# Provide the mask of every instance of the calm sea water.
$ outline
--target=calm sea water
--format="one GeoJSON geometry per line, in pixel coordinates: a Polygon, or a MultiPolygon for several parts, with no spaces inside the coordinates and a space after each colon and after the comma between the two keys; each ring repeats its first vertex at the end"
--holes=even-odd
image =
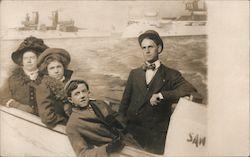
{"type": "MultiPolygon", "coordinates": [[[[127,39],[122,39],[118,37],[99,37],[97,38],[86,38],[64,39],[44,39],[45,43],[50,47],[56,47],[65,48],[71,54],[72,60],[69,68],[73,70],[76,77],[80,77],[86,80],[90,85],[90,89],[94,98],[112,100],[120,100],[125,86],[128,75],[131,69],[135,68],[142,65],[143,61],[142,53],[138,44],[137,39],[133,38],[127,39]]],[[[207,63],[206,65],[207,57],[207,38],[204,36],[191,36],[187,37],[167,37],[163,38],[164,44],[164,49],[160,56],[161,61],[166,65],[172,68],[179,70],[188,81],[191,82],[204,97],[204,103],[207,103],[207,63]]],[[[13,69],[13,64],[10,58],[11,52],[16,49],[20,41],[2,41],[1,56],[1,77],[8,77],[3,74],[9,75],[11,69],[13,69]]]]}

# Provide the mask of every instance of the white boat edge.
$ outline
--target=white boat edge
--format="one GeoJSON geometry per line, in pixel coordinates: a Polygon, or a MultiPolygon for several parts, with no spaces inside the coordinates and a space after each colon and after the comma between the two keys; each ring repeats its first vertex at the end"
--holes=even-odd
{"type": "MultiPolygon", "coordinates": [[[[47,131],[52,132],[66,136],[67,136],[65,130],[65,126],[61,125],[57,125],[55,128],[51,129],[47,128],[41,121],[39,117],[36,116],[14,108],[9,108],[0,105],[0,115],[1,123],[5,114],[6,114],[22,121],[25,123],[29,123],[36,126],[47,129],[47,131]]],[[[163,155],[152,154],[144,151],[140,150],[127,146],[125,146],[123,150],[118,154],[118,152],[110,156],[113,157],[136,157],[140,156],[147,157],[163,157],[163,155]]],[[[64,154],[74,154],[74,152],[67,152],[64,154]]],[[[3,151],[4,153],[4,150],[1,150],[1,156],[7,154],[2,154],[3,151]]],[[[24,154],[20,154],[20,156],[27,156],[24,154]]],[[[71,145],[68,145],[68,143],[65,144],[69,146],[67,147],[71,147],[71,145]]],[[[37,154],[37,156],[40,156],[40,154],[37,154]]],[[[1,128],[0,132],[2,130],[1,128]]],[[[29,132],[32,133],[32,132],[33,131],[29,132]]],[[[4,134],[1,135],[4,136],[4,134]]],[[[1,143],[3,142],[2,140],[1,143]]],[[[14,151],[16,150],[11,150],[14,151]]]]}
{"type": "MultiPolygon", "coordinates": [[[[67,136],[65,132],[65,126],[59,125],[52,129],[47,128],[41,121],[39,117],[14,108],[9,108],[0,105],[0,120],[1,124],[0,131],[1,136],[0,141],[1,147],[0,152],[0,156],[23,156],[48,156],[55,157],[53,156],[74,157],[75,155],[67,136]],[[36,150],[32,152],[29,152],[32,148],[36,150]],[[40,155],[36,152],[40,152],[40,155]],[[17,143],[10,143],[15,142],[17,143]]],[[[181,98],[178,103],[171,118],[165,146],[165,151],[163,155],[159,155],[150,153],[127,146],[119,153],[112,154],[111,157],[157,157],[180,156],[204,156],[206,149],[206,145],[201,146],[198,148],[192,143],[187,143],[186,139],[189,131],[196,133],[206,138],[207,112],[207,107],[203,104],[196,103],[184,98],[181,98]]]]}

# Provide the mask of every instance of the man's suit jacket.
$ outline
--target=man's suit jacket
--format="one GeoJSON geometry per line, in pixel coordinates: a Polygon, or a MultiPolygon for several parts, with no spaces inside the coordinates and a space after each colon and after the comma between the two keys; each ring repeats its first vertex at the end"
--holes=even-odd
{"type": "Polygon", "coordinates": [[[121,114],[125,119],[129,123],[139,124],[140,125],[147,128],[155,128],[162,131],[167,131],[168,123],[169,119],[171,115],[171,104],[178,101],[179,98],[185,96],[189,96],[191,93],[197,91],[190,83],[185,80],[179,72],[173,69],[167,67],[161,64],[159,68],[149,85],[146,84],[145,70],[141,67],[133,70],[130,72],[119,110],[121,114]],[[150,103],[150,99],[152,95],[159,92],[163,95],[164,99],[157,105],[153,107],[150,103]]]}

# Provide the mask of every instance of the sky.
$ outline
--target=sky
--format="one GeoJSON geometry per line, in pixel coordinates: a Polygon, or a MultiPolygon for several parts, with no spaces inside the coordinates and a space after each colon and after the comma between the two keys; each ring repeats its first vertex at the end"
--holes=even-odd
{"type": "Polygon", "coordinates": [[[22,22],[25,18],[26,13],[32,14],[32,11],[39,11],[39,20],[40,24],[51,25],[51,21],[49,17],[52,11],[57,10],[59,11],[59,20],[66,20],[73,19],[78,27],[87,28],[95,28],[103,30],[108,30],[113,27],[120,30],[126,26],[128,18],[132,16],[140,18],[146,13],[151,12],[157,12],[160,17],[175,17],[189,13],[185,9],[185,5],[184,0],[176,1],[78,1],[43,1],[35,0],[31,1],[25,0],[18,0],[14,1],[6,0],[1,1],[1,28],[4,29],[9,28],[20,27],[22,22]]]}

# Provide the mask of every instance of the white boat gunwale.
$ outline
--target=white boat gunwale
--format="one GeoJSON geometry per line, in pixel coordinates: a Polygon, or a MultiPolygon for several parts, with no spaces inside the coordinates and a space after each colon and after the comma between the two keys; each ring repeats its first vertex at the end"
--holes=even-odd
{"type": "MultiPolygon", "coordinates": [[[[49,128],[44,124],[41,122],[40,117],[31,114],[14,108],[10,108],[0,105],[0,113],[3,112],[4,113],[9,115],[27,122],[32,124],[49,130],[63,135],[67,136],[66,132],[65,131],[65,126],[61,125],[58,125],[54,128],[49,128]]],[[[129,146],[125,146],[123,150],[118,154],[116,154],[116,153],[111,156],[116,157],[136,157],[144,155],[142,156],[144,157],[163,157],[163,155],[159,155],[146,152],[142,150],[137,149],[129,146]]],[[[0,119],[2,115],[0,114],[0,119]]]]}

